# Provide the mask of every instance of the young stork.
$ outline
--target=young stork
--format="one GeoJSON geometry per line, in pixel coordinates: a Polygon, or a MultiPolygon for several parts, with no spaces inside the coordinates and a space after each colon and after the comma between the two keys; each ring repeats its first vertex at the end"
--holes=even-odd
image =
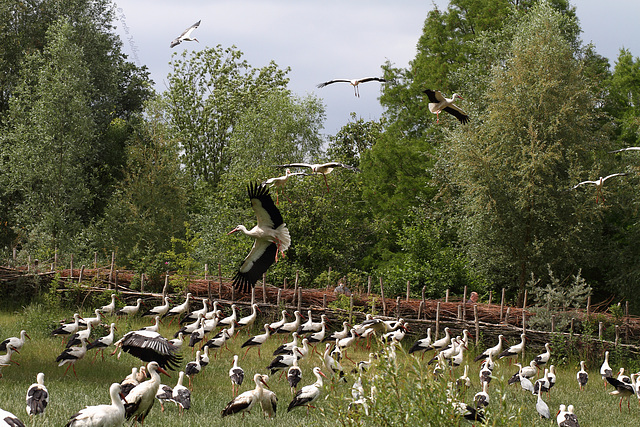
{"type": "Polygon", "coordinates": [[[74,316],[74,322],[64,324],[52,331],[52,335],[57,336],[62,335],[62,336],[75,334],[78,331],[80,324],[79,324],[81,316],[77,313],[74,313],[73,318],[74,316]]]}
{"type": "Polygon", "coordinates": [[[77,374],[75,368],[75,363],[86,355],[87,347],[87,343],[85,338],[81,338],[80,346],[73,346],[65,349],[56,359],[59,367],[65,364],[69,364],[68,365],[63,375],[65,376],[71,366],[77,379],[77,374]]]}
{"type": "Polygon", "coordinates": [[[263,385],[266,385],[264,378],[260,373],[255,373],[253,380],[256,385],[255,389],[243,392],[243,393],[237,396],[228,403],[221,413],[222,417],[242,412],[244,417],[244,412],[250,412],[254,405],[261,401],[264,390],[263,385]]]}
{"type": "Polygon", "coordinates": [[[149,380],[142,382],[133,388],[126,397],[124,405],[125,409],[125,416],[127,420],[133,420],[144,425],[144,420],[150,411],[155,401],[155,397],[161,383],[160,376],[160,372],[170,377],[168,373],[156,362],[152,361],[147,364],[147,372],[150,376],[149,380]]]}
{"type": "Polygon", "coordinates": [[[586,385],[588,381],[588,373],[585,368],[585,363],[584,361],[580,361],[580,369],[576,375],[577,381],[579,385],[580,390],[583,390],[586,385]]]}
{"type": "Polygon", "coordinates": [[[218,325],[221,326],[230,326],[233,324],[237,323],[238,314],[237,313],[237,306],[233,303],[230,308],[232,312],[231,315],[219,320],[218,325]]]}
{"type": "Polygon", "coordinates": [[[192,38],[191,35],[194,30],[200,26],[201,20],[200,20],[188,28],[179,36],[173,40],[170,44],[170,48],[172,48],[178,45],[184,41],[195,41],[199,43],[199,42],[196,38],[192,38]]]}
{"type": "Polygon", "coordinates": [[[567,409],[567,413],[565,415],[564,419],[565,420],[560,423],[560,427],[579,427],[579,424],[576,416],[574,413],[574,406],[572,405],[568,405],[567,409]]]}
{"type": "Polygon", "coordinates": [[[515,357],[517,362],[519,356],[524,352],[525,347],[526,335],[521,333],[521,343],[517,344],[511,346],[507,349],[498,354],[498,359],[507,358],[511,361],[511,357],[515,357]]]}
{"type": "Polygon", "coordinates": [[[418,351],[423,351],[422,357],[424,357],[425,352],[431,348],[432,339],[431,336],[431,328],[427,328],[427,336],[424,338],[418,340],[413,344],[408,353],[411,354],[418,351]]]}
{"type": "Polygon", "coordinates": [[[359,92],[359,84],[374,81],[383,83],[388,81],[383,78],[377,77],[366,77],[364,78],[352,79],[348,79],[342,78],[334,79],[321,83],[316,86],[318,88],[323,88],[328,85],[341,82],[348,83],[354,87],[354,96],[360,97],[359,92]]]}
{"type": "Polygon", "coordinates": [[[252,304],[252,308],[251,306],[252,311],[250,315],[240,318],[237,322],[238,327],[240,328],[244,328],[247,330],[247,334],[249,334],[249,330],[254,323],[257,318],[257,312],[259,308],[257,304],[252,304]]]}
{"type": "Polygon", "coordinates": [[[47,389],[44,383],[44,373],[41,372],[37,374],[36,383],[34,383],[28,388],[26,396],[26,411],[30,417],[36,415],[44,413],[49,402],[50,397],[47,389]]]}
{"type": "Polygon", "coordinates": [[[278,258],[278,253],[284,254],[291,244],[290,234],[280,212],[269,194],[267,185],[254,184],[248,186],[248,196],[257,219],[257,225],[250,230],[243,225],[239,225],[228,233],[229,234],[239,231],[255,239],[253,246],[234,277],[233,286],[242,293],[249,293],[255,284],[278,258]]]}
{"type": "Polygon", "coordinates": [[[125,421],[125,407],[121,395],[121,386],[117,383],[112,383],[109,389],[111,401],[111,405],[106,405],[88,406],[72,416],[67,423],[65,427],[86,427],[95,426],[112,427],[121,426],[125,421]]]}
{"type": "Polygon", "coordinates": [[[278,328],[275,333],[279,334],[292,333],[296,331],[300,325],[303,316],[297,309],[294,313],[294,321],[285,323],[278,328]]]}
{"type": "Polygon", "coordinates": [[[6,339],[0,343],[0,351],[5,352],[7,351],[7,347],[10,346],[15,350],[21,350],[25,342],[25,338],[30,338],[28,334],[27,334],[25,330],[21,330],[19,337],[11,337],[6,339]]]}
{"type": "Polygon", "coordinates": [[[142,303],[142,299],[138,298],[135,305],[130,305],[122,307],[121,309],[116,312],[117,317],[118,316],[123,315],[132,316],[136,315],[138,313],[142,303]]]}
{"type": "Polygon", "coordinates": [[[338,162],[328,162],[321,164],[297,163],[293,163],[282,165],[278,165],[278,167],[283,167],[288,168],[292,167],[309,168],[313,174],[320,175],[324,177],[326,187],[328,193],[329,191],[326,175],[330,173],[335,169],[339,167],[358,172],[361,170],[356,167],[338,162]]]}
{"type": "Polygon", "coordinates": [[[463,124],[469,123],[469,116],[461,109],[453,103],[458,99],[463,99],[459,94],[455,93],[453,94],[452,98],[446,98],[441,92],[427,89],[422,92],[426,94],[430,101],[428,107],[431,112],[437,115],[437,119],[436,123],[439,123],[439,113],[444,111],[454,116],[463,124]]]}
{"type": "Polygon", "coordinates": [[[635,394],[634,384],[632,384],[620,381],[618,379],[611,377],[606,377],[606,381],[610,383],[615,389],[608,394],[616,396],[620,396],[619,406],[619,410],[621,413],[621,406],[623,398],[625,397],[627,398],[629,413],[630,411],[630,402],[629,400],[630,396],[635,394]]]}
{"type": "Polygon", "coordinates": [[[482,391],[476,393],[474,397],[474,401],[476,405],[476,409],[480,409],[485,407],[488,406],[489,402],[489,396],[487,392],[488,383],[483,381],[482,386],[482,391]]]}
{"type": "Polygon", "coordinates": [[[245,374],[243,369],[238,366],[238,355],[234,355],[233,360],[233,365],[229,372],[229,376],[231,380],[232,384],[232,393],[233,397],[237,396],[239,389],[243,382],[245,374]]]}
{"type": "Polygon", "coordinates": [[[314,384],[302,387],[294,396],[288,407],[287,412],[299,406],[307,406],[307,414],[310,407],[314,408],[311,404],[320,396],[320,393],[323,386],[323,382],[322,378],[326,377],[319,367],[314,367],[313,372],[317,379],[314,384]]]}
{"type": "Polygon", "coordinates": [[[294,359],[292,366],[288,369],[287,376],[287,380],[290,386],[291,392],[293,396],[297,390],[297,386],[300,381],[302,377],[302,371],[298,365],[297,359],[294,359]]]}
{"type": "Polygon", "coordinates": [[[164,403],[173,401],[173,388],[165,384],[160,384],[157,392],[155,397],[159,402],[161,406],[161,412],[165,412],[164,403]]]}
{"type": "Polygon", "coordinates": [[[286,323],[287,312],[286,310],[282,310],[281,314],[282,316],[280,320],[269,324],[271,330],[274,331],[278,329],[283,325],[286,323]]]}
{"type": "Polygon", "coordinates": [[[538,369],[543,366],[547,364],[550,359],[551,355],[551,351],[550,348],[549,343],[545,343],[545,347],[546,351],[536,356],[533,360],[538,369]]]}
{"type": "MultiPolygon", "coordinates": [[[[162,317],[163,318],[168,317],[166,316],[178,317],[185,313],[189,311],[189,306],[192,295],[191,293],[187,293],[185,300],[182,304],[175,306],[166,312],[162,317]]],[[[169,324],[170,325],[173,320],[173,318],[169,324]]]]}

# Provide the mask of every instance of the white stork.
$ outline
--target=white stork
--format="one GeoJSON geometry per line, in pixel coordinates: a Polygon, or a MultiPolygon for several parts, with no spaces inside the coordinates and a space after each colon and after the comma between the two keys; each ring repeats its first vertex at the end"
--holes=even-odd
{"type": "Polygon", "coordinates": [[[293,396],[297,390],[297,386],[300,381],[302,377],[302,371],[299,366],[297,359],[294,359],[292,366],[288,369],[287,376],[287,380],[290,386],[291,392],[293,396]]]}
{"type": "Polygon", "coordinates": [[[154,320],[154,324],[149,326],[142,327],[140,330],[158,333],[159,329],[160,320],[160,316],[155,316],[154,320]]]}
{"type": "Polygon", "coordinates": [[[536,356],[533,360],[535,364],[538,368],[547,364],[550,359],[551,355],[551,350],[549,344],[550,343],[545,343],[545,349],[546,351],[536,356]]]}
{"type": "Polygon", "coordinates": [[[59,367],[65,364],[69,364],[68,365],[63,375],[66,375],[71,366],[77,379],[77,374],[75,370],[75,363],[86,355],[87,347],[87,343],[85,338],[81,338],[81,346],[73,346],[65,349],[56,359],[59,367]]]}
{"type": "Polygon", "coordinates": [[[339,361],[333,358],[331,354],[331,344],[326,342],[325,350],[323,354],[323,359],[324,365],[327,369],[328,373],[332,375],[337,375],[339,379],[344,378],[344,370],[342,366],[339,361]]]}
{"type": "Polygon", "coordinates": [[[583,185],[592,184],[596,186],[596,202],[597,204],[601,195],[604,202],[604,196],[602,196],[602,188],[606,180],[613,177],[620,176],[625,176],[629,174],[625,173],[615,173],[609,175],[605,177],[600,177],[596,180],[586,180],[579,183],[572,187],[573,190],[583,185]]]}
{"type": "Polygon", "coordinates": [[[272,354],[274,356],[281,354],[292,354],[294,349],[298,347],[298,342],[299,334],[296,332],[292,332],[292,340],[283,344],[276,348],[272,354]]]}
{"type": "Polygon", "coordinates": [[[94,310],[95,315],[94,317],[84,318],[79,320],[79,325],[86,326],[87,328],[90,324],[93,328],[99,325],[102,319],[102,313],[99,308],[94,310]]]}
{"type": "Polygon", "coordinates": [[[323,341],[326,335],[326,327],[327,317],[324,313],[322,316],[321,314],[320,330],[309,335],[308,340],[309,344],[315,344],[323,341]]]}
{"type": "Polygon", "coordinates": [[[44,373],[41,372],[37,374],[36,383],[34,383],[28,388],[26,396],[26,409],[27,413],[30,417],[36,415],[44,413],[49,402],[50,398],[48,391],[44,383],[44,373]]]}
{"type": "Polygon", "coordinates": [[[493,358],[499,355],[502,351],[504,341],[504,337],[501,333],[498,337],[498,342],[495,346],[488,348],[482,353],[474,358],[475,363],[476,362],[482,359],[488,358],[490,356],[493,358]]]}
{"type": "Polygon", "coordinates": [[[231,311],[232,311],[231,315],[219,320],[218,325],[223,326],[230,326],[235,323],[236,323],[238,315],[237,314],[237,307],[234,303],[231,306],[231,311]]]}
{"type": "Polygon", "coordinates": [[[87,350],[92,350],[90,349],[96,348],[97,350],[95,354],[94,361],[97,356],[99,350],[102,354],[103,361],[104,359],[104,349],[114,344],[115,338],[115,330],[116,328],[115,323],[110,323],[110,333],[97,339],[92,342],[87,346],[87,350]]]}
{"type": "Polygon", "coordinates": [[[21,330],[19,337],[11,337],[6,339],[0,343],[0,351],[6,352],[9,345],[16,350],[21,350],[25,342],[25,338],[30,338],[28,334],[27,334],[25,330],[21,330]]]}
{"type": "Polygon", "coordinates": [[[192,389],[192,379],[195,375],[199,374],[202,370],[201,359],[201,350],[196,351],[195,360],[187,363],[184,370],[185,374],[189,379],[189,388],[192,389]]]}
{"type": "Polygon", "coordinates": [[[164,337],[156,332],[141,330],[136,331],[131,331],[124,335],[120,340],[115,343],[116,349],[113,354],[120,348],[124,351],[145,362],[156,361],[162,369],[176,370],[182,358],[178,354],[179,348],[173,345],[164,337]]]}
{"type": "Polygon", "coordinates": [[[183,303],[176,306],[167,311],[162,317],[163,318],[167,317],[168,316],[179,316],[188,311],[190,302],[192,295],[191,293],[187,293],[185,300],[183,303]]]}
{"type": "Polygon", "coordinates": [[[115,300],[116,298],[116,294],[114,293],[115,294],[111,294],[111,301],[108,305],[103,306],[99,309],[102,314],[108,315],[112,315],[115,311],[116,304],[115,300]]]}
{"type": "Polygon", "coordinates": [[[220,349],[223,345],[226,346],[226,342],[231,336],[230,330],[226,329],[222,329],[217,335],[210,339],[206,342],[205,346],[211,349],[220,349]]]}
{"type": "Polygon", "coordinates": [[[458,99],[463,99],[459,94],[455,93],[453,94],[452,98],[446,98],[441,92],[428,89],[423,91],[428,97],[430,101],[428,107],[431,112],[437,115],[437,124],[439,121],[439,112],[444,111],[454,116],[463,124],[468,123],[469,117],[465,112],[453,103],[458,99]]]}
{"type": "Polygon", "coordinates": [[[572,405],[568,405],[564,418],[559,424],[560,427],[579,427],[579,424],[576,416],[574,413],[574,406],[572,405]]]}
{"type": "Polygon", "coordinates": [[[431,328],[428,328],[426,337],[418,340],[413,344],[408,353],[411,354],[418,351],[423,351],[423,356],[425,351],[431,349],[432,338],[431,335],[431,328]]]}
{"type": "Polygon", "coordinates": [[[9,411],[4,410],[0,408],[0,427],[25,427],[25,425],[22,421],[9,411]]]}
{"type": "Polygon", "coordinates": [[[621,406],[623,398],[626,397],[628,402],[628,408],[630,413],[630,404],[629,400],[630,396],[635,394],[635,389],[633,384],[620,381],[618,379],[611,377],[606,377],[606,381],[610,383],[615,389],[608,394],[620,396],[619,407],[621,413],[621,406]]]}
{"type": "Polygon", "coordinates": [[[604,360],[600,368],[600,373],[606,387],[607,384],[606,379],[607,377],[611,377],[613,373],[608,361],[609,355],[609,351],[605,351],[604,357],[605,356],[604,360]]]}
{"type": "Polygon", "coordinates": [[[488,383],[483,381],[482,386],[482,391],[479,392],[474,395],[474,401],[476,405],[476,409],[480,409],[485,407],[488,406],[490,400],[489,396],[487,392],[488,383]]]}
{"type": "Polygon", "coordinates": [[[352,79],[342,79],[344,78],[330,80],[317,85],[317,88],[322,88],[330,84],[342,82],[351,84],[354,88],[354,95],[359,97],[359,84],[372,81],[377,81],[383,83],[388,81],[383,78],[377,77],[364,77],[366,78],[352,79]]]}
{"type": "Polygon", "coordinates": [[[249,333],[249,328],[254,324],[256,319],[257,319],[257,312],[259,308],[257,304],[252,304],[252,308],[251,306],[252,311],[250,315],[240,318],[237,322],[238,327],[240,328],[244,328],[248,331],[246,332],[249,333]]]}
{"type": "Polygon", "coordinates": [[[72,335],[78,331],[80,323],[80,316],[78,313],[74,313],[73,318],[74,316],[74,322],[64,324],[52,331],[52,335],[56,336],[61,335],[72,335]]]}
{"type": "Polygon", "coordinates": [[[142,314],[143,317],[148,316],[162,316],[167,313],[170,307],[169,297],[165,295],[164,299],[164,303],[161,305],[153,307],[142,314]]]}
{"type": "Polygon", "coordinates": [[[80,330],[71,336],[66,344],[66,348],[79,345],[82,339],[88,342],[92,331],[92,323],[88,323],[86,329],[80,330]]]}
{"type": "Polygon", "coordinates": [[[281,327],[281,326],[285,324],[287,315],[287,311],[286,310],[282,310],[281,315],[282,313],[282,316],[280,320],[269,324],[270,328],[274,331],[281,327]]]}
{"type": "Polygon", "coordinates": [[[319,367],[314,367],[313,372],[317,379],[314,384],[302,387],[295,395],[289,405],[287,411],[288,412],[299,406],[306,406],[308,411],[310,407],[314,407],[311,404],[320,396],[320,392],[323,385],[322,377],[326,377],[319,367]]]}
{"type": "Polygon", "coordinates": [[[237,396],[239,389],[243,382],[245,374],[243,369],[238,365],[238,355],[234,355],[233,360],[233,365],[229,371],[229,376],[232,383],[232,393],[233,397],[237,396]]]}
{"type": "Polygon", "coordinates": [[[329,191],[326,175],[330,173],[335,169],[339,167],[358,172],[361,170],[356,167],[338,162],[329,162],[321,164],[297,163],[293,163],[282,165],[278,165],[278,167],[282,167],[289,168],[293,167],[308,168],[312,171],[313,174],[320,175],[324,177],[326,187],[328,193],[329,191]]]}
{"type": "Polygon", "coordinates": [[[576,375],[577,381],[579,385],[580,390],[583,390],[586,385],[588,381],[588,373],[585,368],[585,363],[584,361],[580,361],[580,369],[576,375]]]}
{"type": "Polygon", "coordinates": [[[254,382],[256,385],[255,389],[243,392],[228,403],[221,413],[222,417],[242,412],[244,418],[244,412],[249,412],[255,404],[261,401],[265,383],[262,375],[257,372],[254,376],[254,382]]]}
{"type": "Polygon", "coordinates": [[[66,425],[68,427],[91,427],[95,426],[112,427],[121,426],[125,421],[125,407],[121,398],[121,386],[117,383],[112,383],[109,389],[111,401],[111,405],[106,405],[88,406],[72,416],[66,425]]]}
{"type": "Polygon", "coordinates": [[[243,359],[245,358],[250,348],[254,347],[258,347],[258,354],[260,358],[260,348],[263,343],[267,341],[273,331],[269,324],[265,324],[264,327],[265,333],[263,334],[256,335],[250,338],[244,342],[241,346],[241,348],[248,347],[244,354],[243,359]]]}
{"type": "Polygon", "coordinates": [[[180,324],[182,324],[186,323],[190,321],[195,321],[200,313],[202,314],[205,319],[207,318],[207,314],[209,310],[209,302],[208,298],[206,298],[202,300],[203,306],[201,309],[195,310],[189,313],[188,313],[181,319],[180,324]]]}
{"type": "Polygon", "coordinates": [[[175,387],[173,387],[172,394],[172,400],[178,405],[180,414],[183,414],[185,409],[186,410],[190,409],[191,403],[191,393],[189,389],[183,385],[183,381],[185,372],[180,370],[177,383],[175,387]]]}
{"type": "Polygon", "coordinates": [[[249,293],[251,289],[278,257],[279,251],[284,257],[284,251],[288,249],[291,243],[289,232],[280,212],[273,202],[268,192],[268,188],[264,185],[253,184],[248,186],[248,195],[257,218],[257,225],[250,230],[243,225],[239,225],[227,234],[239,231],[255,239],[252,249],[243,262],[233,280],[233,286],[242,293],[249,293]]]}
{"type": "Polygon", "coordinates": [[[609,151],[609,153],[616,153],[626,151],[640,151],[640,147],[627,147],[625,148],[619,149],[617,150],[609,151]]]}
{"type": "MultiPolygon", "coordinates": [[[[260,404],[264,415],[269,418],[275,418],[277,409],[277,398],[274,392],[268,389],[263,389],[262,395],[260,399],[260,404]]],[[[268,375],[262,375],[262,379],[264,383],[268,387],[267,383],[268,375]]]]}
{"type": "Polygon", "coordinates": [[[275,333],[279,334],[296,332],[300,325],[303,316],[297,309],[294,313],[294,321],[285,323],[275,330],[275,333]]]}
{"type": "Polygon", "coordinates": [[[523,353],[525,348],[526,335],[521,333],[521,342],[517,344],[512,345],[507,349],[498,354],[498,359],[516,357],[516,362],[519,356],[519,355],[523,353]]]}
{"type": "Polygon", "coordinates": [[[116,312],[116,315],[124,315],[133,316],[138,313],[142,303],[142,299],[138,298],[135,305],[130,305],[122,307],[121,309],[116,312]]]}
{"type": "Polygon", "coordinates": [[[161,406],[161,412],[165,412],[164,403],[169,401],[173,401],[173,388],[165,384],[160,384],[157,392],[156,393],[155,397],[159,402],[161,406]]]}
{"type": "Polygon", "coordinates": [[[159,372],[171,377],[157,362],[153,361],[148,363],[147,367],[147,371],[150,376],[149,380],[142,382],[133,388],[125,398],[125,416],[127,420],[133,420],[144,425],[144,420],[150,411],[155,401],[155,397],[161,382],[159,372]]]}
{"type": "MultiPolygon", "coordinates": [[[[341,339],[346,337],[349,336],[351,327],[347,321],[343,321],[342,326],[343,324],[343,329],[339,331],[335,331],[327,336],[323,339],[323,342],[330,341],[334,341],[337,339],[341,339]]],[[[362,330],[364,333],[364,328],[362,330]]]]}
{"type": "Polygon", "coordinates": [[[435,341],[431,344],[431,348],[435,350],[441,350],[449,346],[451,342],[450,328],[446,327],[445,326],[444,333],[445,331],[445,336],[435,341]]]}
{"type": "Polygon", "coordinates": [[[193,39],[191,36],[192,32],[200,25],[201,21],[200,19],[199,21],[194,24],[188,28],[179,36],[173,40],[170,44],[170,48],[172,48],[180,44],[181,42],[186,41],[193,41],[200,42],[194,37],[193,39]]]}
{"type": "Polygon", "coordinates": [[[295,348],[293,354],[281,354],[276,356],[271,362],[267,368],[270,370],[271,376],[277,372],[288,368],[293,365],[293,361],[301,358],[302,354],[299,348],[295,348]]]}
{"type": "MultiPolygon", "coordinates": [[[[302,172],[298,172],[292,173],[288,167],[283,176],[275,177],[267,179],[264,183],[265,185],[269,185],[269,187],[275,187],[276,195],[276,205],[279,205],[278,189],[280,189],[280,192],[284,194],[283,189],[290,176],[305,176],[309,174],[302,172]]],[[[287,200],[292,201],[288,197],[287,195],[287,200]]]]}
{"type": "Polygon", "coordinates": [[[541,393],[538,393],[536,407],[536,409],[540,416],[543,418],[549,419],[551,415],[550,412],[548,405],[543,401],[541,397],[541,393]]]}

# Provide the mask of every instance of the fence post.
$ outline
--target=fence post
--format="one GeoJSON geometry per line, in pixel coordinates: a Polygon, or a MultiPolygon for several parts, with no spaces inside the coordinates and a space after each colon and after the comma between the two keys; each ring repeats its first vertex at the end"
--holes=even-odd
{"type": "Polygon", "coordinates": [[[349,323],[351,324],[353,321],[353,294],[352,294],[348,297],[350,298],[349,313],[349,323]]]}
{"type": "Polygon", "coordinates": [[[83,279],[83,275],[85,267],[85,265],[82,265],[80,271],[79,276],[78,283],[81,283],[83,279]]]}
{"type": "Polygon", "coordinates": [[[280,306],[281,298],[282,289],[278,288],[277,297],[277,306],[280,306]]]}
{"type": "Polygon", "coordinates": [[[386,302],[384,296],[383,281],[381,276],[379,280],[380,282],[381,300],[382,302],[383,316],[386,316],[386,302]]]}
{"type": "Polygon", "coordinates": [[[267,302],[267,297],[266,280],[266,274],[263,274],[263,304],[266,304],[267,302]]]}
{"type": "Polygon", "coordinates": [[[420,301],[420,305],[419,303],[417,318],[420,319],[421,317],[422,312],[424,304],[424,302],[422,301],[420,301]]]}
{"type": "Polygon", "coordinates": [[[491,306],[492,300],[492,290],[490,290],[489,293],[488,302],[488,306],[491,306]]]}
{"type": "Polygon", "coordinates": [[[368,276],[368,283],[367,292],[367,296],[369,296],[371,292],[371,276],[368,276]]]}
{"type": "Polygon", "coordinates": [[[410,281],[407,281],[406,290],[406,302],[410,301],[409,300],[410,294],[410,281]]]}
{"type": "Polygon", "coordinates": [[[72,279],[73,279],[73,266],[74,257],[72,253],[70,256],[70,271],[69,278],[72,279]]]}
{"type": "Polygon", "coordinates": [[[283,289],[285,289],[286,291],[287,287],[287,278],[285,277],[283,281],[283,289]]]}
{"type": "Polygon", "coordinates": [[[459,322],[462,318],[462,306],[460,303],[457,307],[457,319],[459,322]]]}
{"type": "Polygon", "coordinates": [[[446,303],[450,302],[449,301],[450,290],[448,289],[446,289],[445,300],[446,303]]]}
{"type": "Polygon", "coordinates": [[[436,311],[435,330],[434,336],[434,340],[437,340],[438,338],[439,324],[440,310],[440,306],[441,304],[439,300],[437,303],[436,311]]]}
{"type": "Polygon", "coordinates": [[[327,299],[326,294],[323,294],[323,301],[322,306],[323,310],[325,310],[327,306],[327,299]]]}
{"type": "Polygon", "coordinates": [[[587,318],[591,317],[590,316],[591,299],[591,295],[589,295],[587,299],[587,305],[586,310],[587,318]]]}
{"type": "Polygon", "coordinates": [[[479,320],[478,315],[477,304],[474,304],[474,310],[473,308],[474,314],[475,336],[475,344],[477,347],[479,340],[479,320]]]}
{"type": "Polygon", "coordinates": [[[141,294],[144,294],[144,273],[141,273],[140,280],[141,278],[140,285],[140,290],[141,294]]]}
{"type": "Polygon", "coordinates": [[[204,280],[206,281],[208,278],[208,263],[205,263],[204,268],[204,280]]]}
{"type": "Polygon", "coordinates": [[[598,332],[598,336],[599,340],[602,340],[603,334],[603,322],[599,322],[598,332]]]}
{"type": "Polygon", "coordinates": [[[298,311],[301,311],[302,307],[302,296],[301,287],[299,287],[297,288],[298,292],[298,296],[297,307],[298,311]]]}
{"type": "Polygon", "coordinates": [[[466,310],[467,292],[467,287],[465,284],[463,292],[462,311],[462,320],[465,321],[466,319],[466,310]]]}
{"type": "Polygon", "coordinates": [[[163,301],[166,296],[168,287],[168,278],[169,280],[168,270],[165,275],[165,280],[162,293],[163,301]]]}
{"type": "Polygon", "coordinates": [[[619,325],[615,325],[615,344],[616,348],[618,346],[619,338],[619,325]]]}
{"type": "Polygon", "coordinates": [[[503,320],[503,313],[505,297],[505,288],[502,288],[502,293],[500,309],[500,322],[504,321],[503,320]]]}
{"type": "Polygon", "coordinates": [[[221,265],[219,262],[218,267],[218,273],[219,285],[218,287],[219,299],[222,299],[222,278],[221,269],[221,265]]]}
{"type": "Polygon", "coordinates": [[[510,307],[507,307],[505,316],[504,321],[505,324],[508,324],[508,322],[510,311],[510,307]]]}
{"type": "Polygon", "coordinates": [[[396,317],[399,318],[400,314],[400,307],[401,299],[399,295],[396,300],[396,317]]]}

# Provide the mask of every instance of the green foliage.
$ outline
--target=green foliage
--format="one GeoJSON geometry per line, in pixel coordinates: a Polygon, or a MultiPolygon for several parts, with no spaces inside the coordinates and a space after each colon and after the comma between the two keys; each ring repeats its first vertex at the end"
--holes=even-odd
{"type": "Polygon", "coordinates": [[[164,253],[164,255],[171,270],[176,270],[178,274],[177,278],[171,280],[174,288],[181,293],[185,293],[189,288],[192,274],[198,269],[204,270],[198,261],[194,257],[202,241],[200,234],[193,231],[188,223],[185,223],[185,239],[171,237],[171,249],[164,253]]]}

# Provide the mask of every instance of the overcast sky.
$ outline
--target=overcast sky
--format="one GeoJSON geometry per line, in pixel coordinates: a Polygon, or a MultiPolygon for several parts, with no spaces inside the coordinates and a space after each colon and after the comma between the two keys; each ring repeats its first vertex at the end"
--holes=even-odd
{"type": "MultiPolygon", "coordinates": [[[[170,70],[169,63],[172,53],[221,45],[225,48],[235,44],[252,67],[259,68],[274,60],[280,68],[290,67],[290,89],[301,97],[313,92],[324,100],[327,116],[324,133],[333,135],[348,122],[352,111],[366,120],[379,118],[382,111],[377,99],[380,93],[380,84],[374,81],[360,86],[360,98],[355,97],[352,87],[346,83],[334,84],[321,89],[316,88],[317,83],[336,78],[357,78],[382,75],[381,66],[387,60],[400,67],[406,67],[416,54],[416,45],[428,12],[436,5],[444,11],[449,1],[385,0],[205,0],[177,2],[173,0],[116,0],[116,30],[123,42],[123,51],[136,63],[147,66],[159,92],[166,89],[166,77],[170,70]],[[201,43],[185,42],[171,50],[169,43],[197,20],[203,21],[193,34],[201,43]]],[[[597,51],[614,63],[620,48],[628,48],[635,57],[640,56],[640,0],[572,0],[580,20],[583,42],[594,42],[597,51]]]]}

